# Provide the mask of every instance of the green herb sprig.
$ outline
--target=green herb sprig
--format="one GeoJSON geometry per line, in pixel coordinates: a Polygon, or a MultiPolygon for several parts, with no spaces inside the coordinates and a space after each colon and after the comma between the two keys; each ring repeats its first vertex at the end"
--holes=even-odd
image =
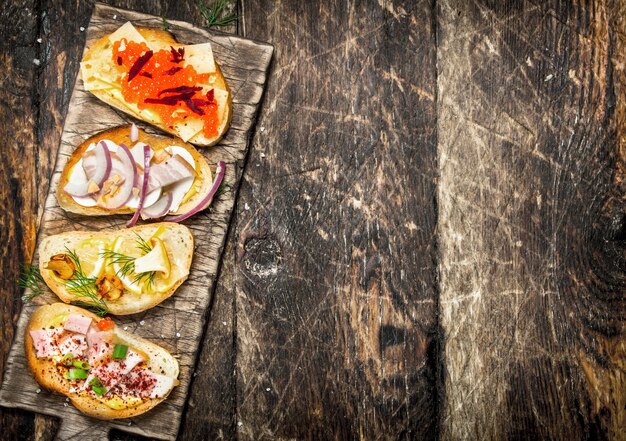
{"type": "Polygon", "coordinates": [[[69,292],[80,298],[88,299],[88,301],[80,300],[73,302],[91,309],[97,315],[102,317],[109,313],[109,309],[105,301],[97,296],[96,278],[92,277],[87,277],[83,272],[79,257],[74,251],[70,250],[66,247],[67,254],[75,267],[74,275],[66,283],[66,287],[69,292]]]}
{"type": "MultiPolygon", "coordinates": [[[[128,277],[135,272],[135,266],[134,266],[136,258],[128,255],[110,250],[106,250],[100,253],[100,256],[110,260],[111,264],[115,264],[120,265],[117,275],[128,277]]],[[[133,283],[141,283],[146,282],[148,286],[152,286],[156,275],[156,271],[144,272],[146,273],[137,274],[132,278],[133,283]]],[[[140,235],[136,234],[135,246],[145,254],[147,254],[153,249],[140,235]]]]}
{"type": "Polygon", "coordinates": [[[222,182],[218,188],[214,196],[214,199],[216,199],[222,196],[226,191],[231,190],[231,186],[227,184],[223,183],[225,182],[223,180],[222,182]]]}
{"type": "Polygon", "coordinates": [[[237,14],[231,14],[224,16],[223,15],[226,8],[231,2],[231,0],[216,0],[209,6],[205,4],[203,0],[200,0],[200,12],[205,22],[205,26],[208,28],[214,26],[226,26],[232,23],[238,19],[237,14]]]}
{"type": "Polygon", "coordinates": [[[167,32],[168,31],[169,31],[170,26],[168,21],[167,20],[165,16],[163,16],[161,17],[162,21],[162,29],[167,32]]]}
{"type": "Polygon", "coordinates": [[[28,302],[41,295],[44,291],[45,282],[38,267],[26,264],[24,264],[20,275],[18,284],[20,288],[30,289],[29,293],[24,293],[21,299],[25,302],[28,302]]]}

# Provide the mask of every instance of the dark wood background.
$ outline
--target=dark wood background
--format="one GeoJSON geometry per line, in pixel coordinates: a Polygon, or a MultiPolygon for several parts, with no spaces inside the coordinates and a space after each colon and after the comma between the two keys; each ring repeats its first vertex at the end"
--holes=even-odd
{"type": "MultiPolygon", "coordinates": [[[[626,182],[626,0],[573,1],[516,1],[320,2],[240,0],[235,7],[240,19],[225,31],[273,43],[276,48],[268,87],[247,162],[242,164],[244,176],[180,439],[626,439],[626,182]]],[[[0,371],[4,366],[20,305],[16,281],[21,263],[31,258],[42,207],[79,61],[92,2],[24,0],[2,3],[0,37],[0,200],[3,208],[0,255],[0,371]]],[[[0,410],[0,439],[52,439],[59,421],[7,408],[0,410]]],[[[106,3],[201,25],[199,0],[168,2],[120,0],[106,3]]],[[[113,439],[135,439],[120,432],[113,439]]]]}

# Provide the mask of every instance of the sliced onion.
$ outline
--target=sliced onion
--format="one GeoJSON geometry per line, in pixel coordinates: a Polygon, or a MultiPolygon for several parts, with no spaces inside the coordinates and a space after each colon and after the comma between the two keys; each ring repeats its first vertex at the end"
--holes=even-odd
{"type": "MultiPolygon", "coordinates": [[[[143,180],[140,192],[138,206],[130,221],[127,223],[127,227],[131,227],[134,226],[139,218],[140,213],[143,207],[144,202],[147,191],[150,169],[150,154],[151,148],[145,143],[143,147],[144,157],[144,169],[143,180]]],[[[134,163],[132,156],[129,151],[129,154],[132,162],[134,163]]]]}
{"type": "Polygon", "coordinates": [[[104,141],[100,141],[94,149],[95,154],[96,158],[96,169],[94,174],[91,178],[100,188],[104,182],[108,177],[110,173],[112,166],[112,162],[110,153],[104,141]]]}
{"type": "MultiPolygon", "coordinates": [[[[95,193],[96,191],[91,192],[88,190],[90,181],[92,181],[98,185],[98,189],[109,176],[112,166],[112,162],[110,153],[105,143],[101,141],[94,147],[95,159],[95,170],[90,180],[86,177],[80,182],[68,182],[63,189],[68,195],[76,197],[83,197],[95,193]]],[[[77,170],[73,170],[72,174],[77,173],[77,170]]]]}
{"type": "Polygon", "coordinates": [[[143,208],[141,211],[141,215],[142,219],[154,219],[159,218],[165,216],[168,212],[172,204],[173,198],[172,193],[165,193],[158,201],[149,207],[143,208]]]}
{"type": "Polygon", "coordinates": [[[119,173],[124,180],[121,186],[118,190],[115,196],[107,200],[105,207],[109,209],[116,209],[125,205],[128,200],[132,197],[132,190],[138,178],[138,173],[133,159],[128,149],[124,144],[120,144],[116,154],[120,161],[115,161],[117,166],[112,169],[119,173]]]}
{"type": "Polygon", "coordinates": [[[135,123],[134,122],[131,126],[130,131],[130,140],[131,142],[135,142],[138,140],[139,134],[138,129],[135,123]]]}
{"type": "Polygon", "coordinates": [[[88,190],[89,183],[85,182],[77,183],[69,182],[64,186],[63,191],[67,194],[74,197],[84,197],[90,194],[88,190]]]}
{"type": "MultiPolygon", "coordinates": [[[[143,146],[147,144],[141,142],[137,142],[133,147],[129,149],[131,153],[136,164],[137,164],[143,167],[144,160],[143,159],[143,146]]],[[[154,152],[151,148],[150,155],[151,159],[153,156],[154,152]]]]}
{"type": "Polygon", "coordinates": [[[207,208],[211,203],[213,197],[217,191],[223,180],[225,173],[226,164],[222,161],[219,161],[217,165],[216,176],[214,180],[211,188],[209,192],[196,206],[186,213],[164,220],[171,222],[180,222],[187,219],[197,213],[207,208]]]}

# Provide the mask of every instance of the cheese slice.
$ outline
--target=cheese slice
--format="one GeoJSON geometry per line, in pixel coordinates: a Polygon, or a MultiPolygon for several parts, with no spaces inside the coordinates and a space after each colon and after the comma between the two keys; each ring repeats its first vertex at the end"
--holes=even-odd
{"type": "Polygon", "coordinates": [[[117,79],[121,73],[116,67],[112,65],[110,61],[101,58],[80,62],[81,71],[81,75],[85,84],[85,88],[88,90],[92,90],[96,88],[104,88],[102,87],[89,87],[90,84],[99,81],[108,84],[108,87],[113,87],[117,85],[117,79]]]}
{"type": "Polygon", "coordinates": [[[191,65],[199,74],[212,73],[216,71],[216,69],[212,49],[210,43],[203,43],[205,44],[188,45],[184,47],[184,66],[191,65]]]}
{"type": "Polygon", "coordinates": [[[218,120],[221,125],[225,116],[229,94],[230,93],[226,90],[214,88],[214,98],[218,106],[218,120]]]}
{"type": "Polygon", "coordinates": [[[128,42],[133,41],[139,43],[143,42],[150,46],[146,41],[132,24],[130,21],[128,21],[108,37],[110,42],[113,43],[122,39],[125,38],[128,42]]]}
{"type": "Polygon", "coordinates": [[[183,122],[179,122],[174,125],[174,128],[178,135],[182,140],[186,142],[193,137],[203,129],[204,124],[202,119],[195,118],[193,119],[188,118],[183,122]]]}
{"type": "Polygon", "coordinates": [[[108,94],[114,99],[122,106],[128,109],[131,114],[138,115],[138,117],[144,119],[144,120],[156,125],[161,125],[162,121],[158,113],[150,109],[145,108],[140,110],[135,103],[128,102],[124,99],[121,91],[118,86],[110,89],[102,90],[102,92],[108,94]]]}

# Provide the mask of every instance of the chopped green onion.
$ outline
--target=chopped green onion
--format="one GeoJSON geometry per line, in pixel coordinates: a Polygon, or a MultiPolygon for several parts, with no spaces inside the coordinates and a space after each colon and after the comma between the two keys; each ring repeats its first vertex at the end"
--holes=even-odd
{"type": "Polygon", "coordinates": [[[123,359],[127,356],[128,346],[121,344],[116,344],[114,348],[113,355],[111,356],[115,359],[123,359]]]}
{"type": "Polygon", "coordinates": [[[107,389],[104,386],[100,387],[92,386],[92,389],[97,396],[101,396],[107,393],[107,389]]]}
{"type": "Polygon", "coordinates": [[[74,367],[79,369],[88,370],[90,369],[90,365],[87,362],[83,361],[73,361],[73,365],[74,367]]]}
{"type": "Polygon", "coordinates": [[[60,362],[63,365],[67,367],[69,367],[73,366],[74,359],[73,354],[69,353],[65,354],[67,355],[64,355],[60,362]]]}
{"type": "Polygon", "coordinates": [[[92,389],[97,396],[101,396],[105,394],[107,391],[106,386],[105,388],[99,378],[95,377],[89,383],[89,384],[92,388],[92,389]]]}
{"type": "Polygon", "coordinates": [[[87,377],[87,373],[85,370],[77,368],[70,368],[66,376],[69,380],[86,379],[87,377]]]}

